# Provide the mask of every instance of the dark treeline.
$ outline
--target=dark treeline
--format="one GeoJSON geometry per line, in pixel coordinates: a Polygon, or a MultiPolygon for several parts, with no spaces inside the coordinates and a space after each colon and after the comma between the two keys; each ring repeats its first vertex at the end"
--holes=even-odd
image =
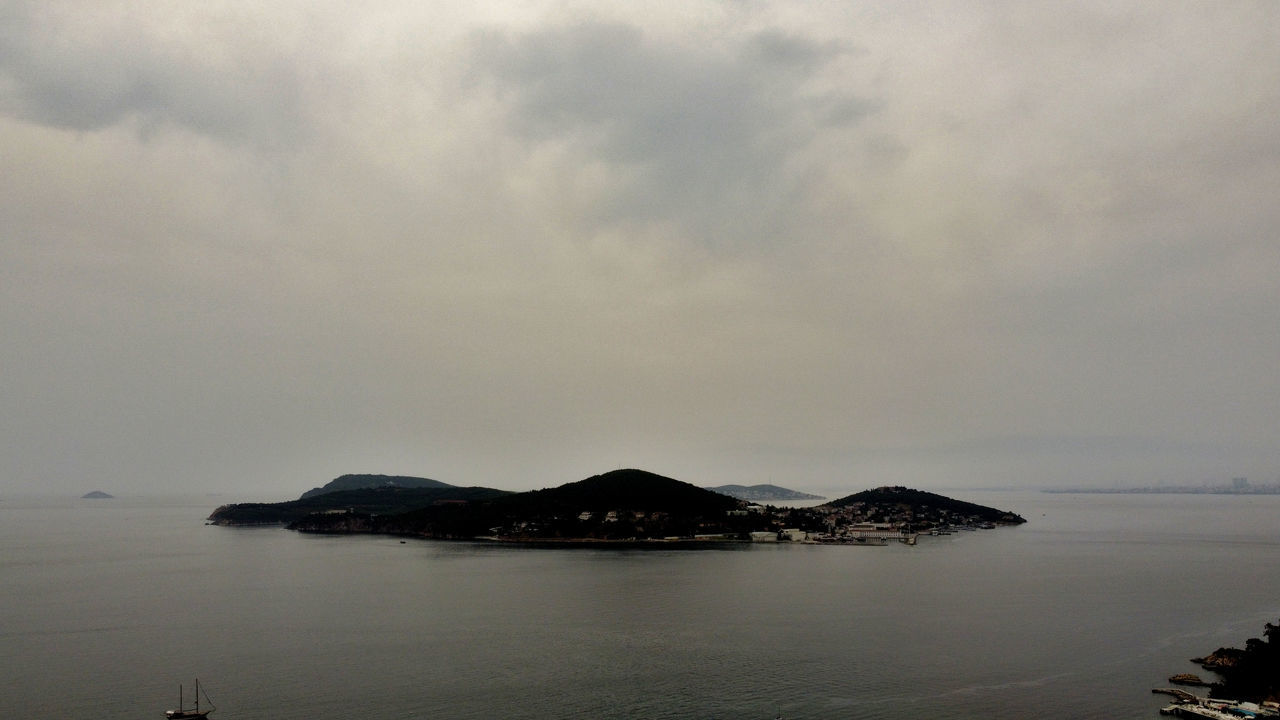
{"type": "Polygon", "coordinates": [[[1225,661],[1207,667],[1221,676],[1221,681],[1212,685],[1210,693],[1212,697],[1260,702],[1280,700],[1280,625],[1265,623],[1263,638],[1251,638],[1247,640],[1244,649],[1230,648],[1221,648],[1212,655],[1225,661]]]}

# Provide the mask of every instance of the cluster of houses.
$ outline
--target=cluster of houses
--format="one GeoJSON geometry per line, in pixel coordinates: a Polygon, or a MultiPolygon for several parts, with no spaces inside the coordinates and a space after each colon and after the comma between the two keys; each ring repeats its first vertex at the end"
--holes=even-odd
{"type": "Polygon", "coordinates": [[[963,515],[938,508],[882,505],[857,502],[846,506],[823,505],[809,508],[766,508],[757,505],[749,506],[748,512],[772,512],[772,524],[777,530],[759,531],[750,533],[753,542],[794,542],[883,545],[892,540],[914,545],[921,531],[938,536],[960,530],[992,529],[995,525],[976,516],[963,515]]]}
{"type": "Polygon", "coordinates": [[[855,502],[844,506],[778,507],[750,503],[728,511],[719,519],[704,517],[696,520],[676,516],[666,512],[619,510],[583,510],[560,521],[577,522],[572,527],[561,525],[553,531],[546,519],[516,523],[514,527],[492,529],[492,534],[510,537],[546,536],[625,539],[643,538],[673,540],[830,544],[885,545],[893,540],[914,546],[920,533],[939,535],[961,529],[970,530],[995,526],[978,518],[943,509],[917,505],[855,502]]]}

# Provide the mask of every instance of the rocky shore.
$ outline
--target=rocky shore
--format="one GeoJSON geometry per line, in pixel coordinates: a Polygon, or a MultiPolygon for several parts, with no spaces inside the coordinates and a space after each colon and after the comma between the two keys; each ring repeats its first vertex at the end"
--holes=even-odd
{"type": "Polygon", "coordinates": [[[1221,647],[1207,655],[1189,659],[1195,664],[1218,675],[1220,679],[1214,682],[1208,682],[1191,673],[1180,673],[1168,678],[1172,684],[1209,687],[1209,699],[1197,698],[1180,690],[1166,691],[1179,697],[1179,705],[1202,705],[1209,701],[1216,702],[1225,701],[1256,704],[1270,713],[1280,710],[1280,625],[1266,623],[1262,638],[1249,638],[1243,648],[1221,647]]]}

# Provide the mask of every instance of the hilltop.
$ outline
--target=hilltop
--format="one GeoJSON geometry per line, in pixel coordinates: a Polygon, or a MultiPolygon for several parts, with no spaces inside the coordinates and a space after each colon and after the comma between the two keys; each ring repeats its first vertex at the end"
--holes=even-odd
{"type": "Polygon", "coordinates": [[[380,515],[397,515],[436,504],[486,499],[510,494],[505,491],[478,487],[458,487],[446,485],[442,487],[407,487],[389,486],[327,492],[317,495],[305,495],[298,500],[275,503],[240,503],[224,505],[216,509],[207,519],[212,525],[252,525],[289,524],[314,514],[337,514],[358,513],[380,515]]]}
{"type": "Polygon", "coordinates": [[[739,504],[736,500],[688,483],[641,470],[624,468],[553,488],[538,490],[509,497],[503,502],[542,510],[623,507],[639,510],[680,510],[696,513],[718,512],[736,508],[739,504]]]}
{"type": "Polygon", "coordinates": [[[749,486],[732,484],[710,487],[706,489],[743,500],[762,502],[773,501],[821,500],[827,499],[822,496],[809,494],[770,484],[760,484],[749,486]]]}
{"type": "Polygon", "coordinates": [[[910,514],[915,521],[916,526],[929,526],[941,523],[966,523],[976,521],[1008,525],[1026,523],[1025,519],[1015,513],[959,500],[929,492],[898,486],[885,486],[853,494],[827,503],[819,507],[834,508],[874,508],[880,515],[910,514]]]}
{"type": "Polygon", "coordinates": [[[643,539],[693,535],[704,531],[722,533],[735,529],[728,513],[742,505],[738,500],[683,482],[638,469],[618,470],[552,488],[474,500],[466,503],[438,504],[393,516],[311,515],[290,525],[294,529],[313,532],[364,532],[408,534],[437,538],[464,538],[485,537],[522,541],[590,539],[599,540],[643,539]]]}
{"type": "Polygon", "coordinates": [[[338,477],[321,487],[314,488],[302,494],[299,499],[304,500],[323,494],[348,490],[354,490],[390,487],[409,488],[450,488],[455,486],[431,479],[408,476],[392,476],[377,474],[346,474],[338,477]]]}

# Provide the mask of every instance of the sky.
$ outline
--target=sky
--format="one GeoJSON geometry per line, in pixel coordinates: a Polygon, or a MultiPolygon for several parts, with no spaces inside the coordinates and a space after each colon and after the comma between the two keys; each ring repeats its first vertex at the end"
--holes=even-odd
{"type": "Polygon", "coordinates": [[[617,468],[638,467],[699,485],[771,483],[801,489],[1148,486],[1280,480],[1280,3],[970,2],[441,2],[0,0],[0,493],[238,493],[286,499],[344,473],[403,474],[515,490],[554,486],[617,468]]]}

